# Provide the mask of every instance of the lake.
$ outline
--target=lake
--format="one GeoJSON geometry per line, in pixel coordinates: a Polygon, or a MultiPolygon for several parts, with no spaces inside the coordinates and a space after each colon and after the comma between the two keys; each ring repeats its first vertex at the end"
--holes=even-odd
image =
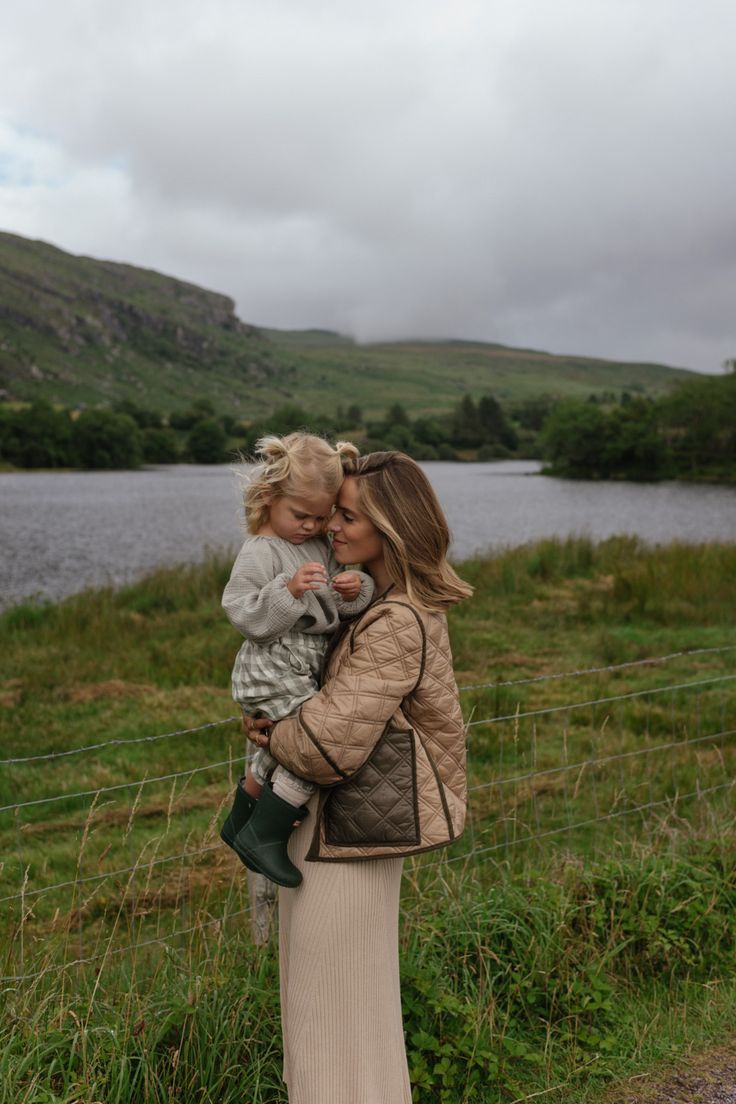
{"type": "MultiPolygon", "coordinates": [[[[7,606],[30,596],[60,598],[91,585],[124,583],[161,564],[201,560],[207,549],[236,548],[241,538],[241,495],[237,476],[229,466],[175,465],[130,472],[0,473],[0,604],[7,606]]],[[[446,512],[453,534],[452,557],[459,560],[485,548],[520,544],[543,536],[581,534],[602,538],[618,533],[634,533],[654,543],[678,538],[695,541],[736,539],[736,487],[674,483],[645,484],[568,481],[536,476],[540,465],[534,461],[502,461],[488,464],[423,463],[446,512]]]]}

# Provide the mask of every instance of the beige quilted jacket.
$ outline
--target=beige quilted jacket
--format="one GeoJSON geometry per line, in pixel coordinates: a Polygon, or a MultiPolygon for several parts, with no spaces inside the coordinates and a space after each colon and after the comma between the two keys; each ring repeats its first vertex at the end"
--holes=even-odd
{"type": "Polygon", "coordinates": [[[466,785],[464,728],[453,671],[445,615],[415,610],[406,595],[392,588],[345,630],[328,663],[324,686],[293,715],[273,727],[269,750],[278,761],[298,775],[322,786],[308,860],[334,861],[407,855],[446,845],[463,833],[466,804],[466,785]]]}

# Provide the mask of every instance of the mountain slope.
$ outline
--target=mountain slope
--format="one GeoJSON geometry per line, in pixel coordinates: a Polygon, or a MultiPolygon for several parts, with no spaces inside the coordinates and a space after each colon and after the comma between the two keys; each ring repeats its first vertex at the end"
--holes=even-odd
{"type": "Polygon", "coordinates": [[[235,315],[233,302],[226,297],[145,269],[73,256],[47,244],[0,233],[0,386],[16,398],[27,399],[38,395],[68,405],[126,398],[171,411],[204,394],[222,406],[265,383],[275,372],[270,345],[254,327],[243,324],[235,315]]]}
{"type": "Polygon", "coordinates": [[[613,392],[617,397],[623,391],[654,396],[664,394],[680,381],[693,377],[694,373],[657,364],[610,361],[598,358],[558,355],[488,343],[465,341],[413,341],[360,345],[345,337],[320,330],[294,332],[263,330],[272,341],[282,367],[283,384],[306,409],[319,409],[327,402],[330,413],[336,404],[359,404],[369,415],[384,411],[390,403],[401,402],[415,415],[450,410],[466,392],[476,397],[489,392],[504,404],[546,394],[561,397],[587,398],[591,393],[613,392]]]}
{"type": "Polygon", "coordinates": [[[492,393],[504,403],[542,394],[585,397],[595,392],[660,394],[692,373],[660,365],[613,362],[594,358],[568,357],[477,342],[453,341],[438,342],[412,341],[363,345],[322,329],[298,332],[259,329],[238,320],[232,299],[150,270],[72,255],[45,243],[0,232],[0,390],[8,397],[23,400],[40,397],[65,405],[105,403],[125,397],[165,413],[186,407],[195,399],[208,397],[218,409],[247,418],[260,416],[287,402],[332,415],[338,405],[359,404],[366,416],[375,416],[397,401],[414,414],[448,411],[465,394],[492,393]]]}

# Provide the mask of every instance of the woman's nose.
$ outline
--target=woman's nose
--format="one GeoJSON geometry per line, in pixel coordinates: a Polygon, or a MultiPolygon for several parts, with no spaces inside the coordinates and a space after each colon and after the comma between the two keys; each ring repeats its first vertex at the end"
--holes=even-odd
{"type": "Polygon", "coordinates": [[[327,524],[327,531],[334,533],[339,532],[340,526],[337,514],[334,514],[330,519],[327,524]]]}

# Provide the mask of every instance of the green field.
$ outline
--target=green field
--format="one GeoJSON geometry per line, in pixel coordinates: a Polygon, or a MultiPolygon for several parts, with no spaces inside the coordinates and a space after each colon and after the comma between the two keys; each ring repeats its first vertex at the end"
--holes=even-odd
{"type": "MultiPolygon", "coordinates": [[[[402,908],[402,976],[410,1066],[418,1104],[500,1104],[529,1099],[594,1102],[614,1080],[726,1036],[736,1011],[734,912],[736,905],[736,840],[733,809],[736,736],[736,545],[673,545],[653,548],[625,536],[597,544],[581,539],[545,541],[460,565],[477,594],[450,618],[456,669],[468,723],[470,814],[467,835],[450,850],[407,862],[402,908]]],[[[83,753],[1,766],[0,807],[3,1012],[0,1027],[0,1103],[156,1104],[170,1102],[281,1104],[276,953],[251,945],[244,870],[218,840],[217,828],[239,768],[243,740],[234,722],[151,740],[232,716],[227,677],[238,641],[218,607],[230,563],[219,557],[201,566],[157,572],[133,587],[89,592],[51,607],[18,606],[0,618],[3,676],[0,686],[0,746],[5,760],[108,744],[83,753]]]]}
{"type": "Polygon", "coordinates": [[[570,357],[479,342],[451,341],[426,342],[412,341],[360,345],[347,338],[322,331],[288,332],[272,330],[264,332],[273,344],[283,374],[282,393],[310,411],[333,414],[337,405],[359,404],[368,417],[382,416],[390,403],[402,403],[414,416],[451,411],[465,393],[477,397],[490,393],[503,405],[542,395],[585,399],[591,394],[630,392],[654,396],[663,394],[691,374],[657,364],[625,363],[585,357],[570,357]]]}
{"type": "Polygon", "coordinates": [[[360,405],[365,416],[378,418],[391,403],[403,403],[412,415],[449,412],[463,395],[492,393],[502,403],[543,395],[586,398],[592,393],[661,395],[693,374],[682,369],[647,363],[621,363],[588,357],[556,355],[477,342],[449,341],[428,342],[412,341],[364,345],[322,330],[295,332],[260,329],[239,319],[230,298],[147,269],[71,255],[46,243],[0,232],[0,394],[14,401],[41,399],[63,406],[108,404],[125,399],[164,414],[185,410],[197,399],[209,398],[218,413],[256,421],[286,404],[297,404],[312,414],[334,415],[338,406],[360,405]]]}

